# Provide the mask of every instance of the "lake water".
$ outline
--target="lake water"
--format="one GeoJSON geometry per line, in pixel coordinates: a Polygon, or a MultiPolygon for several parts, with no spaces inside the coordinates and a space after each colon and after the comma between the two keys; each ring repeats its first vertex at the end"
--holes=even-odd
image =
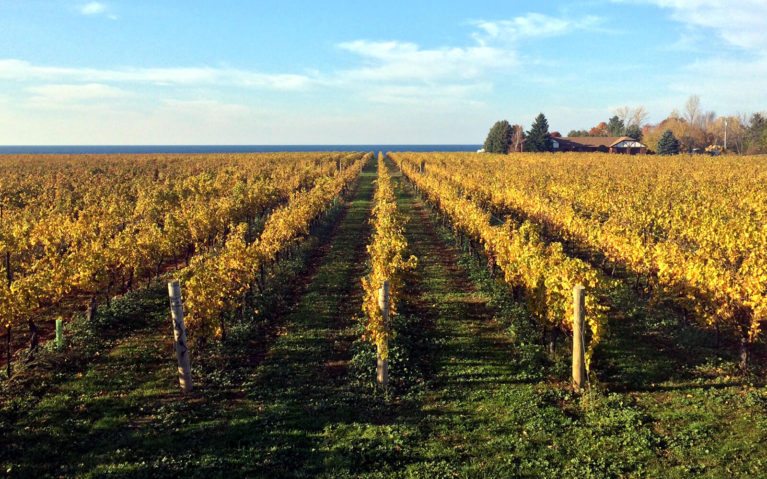
{"type": "Polygon", "coordinates": [[[372,151],[376,152],[401,151],[426,152],[435,151],[455,152],[464,151],[475,151],[483,145],[80,145],[44,146],[22,145],[20,146],[0,146],[0,154],[125,154],[218,153],[239,153],[329,151],[372,151]]]}

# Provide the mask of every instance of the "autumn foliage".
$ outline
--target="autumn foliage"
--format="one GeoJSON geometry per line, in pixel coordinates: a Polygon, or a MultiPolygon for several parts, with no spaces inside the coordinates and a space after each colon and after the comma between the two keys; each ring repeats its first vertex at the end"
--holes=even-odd
{"type": "Polygon", "coordinates": [[[397,314],[397,303],[402,293],[403,277],[406,271],[414,269],[417,263],[416,257],[411,255],[408,259],[404,258],[407,247],[407,241],[404,234],[404,229],[407,219],[398,211],[395,194],[383,155],[379,153],[377,165],[378,172],[377,187],[374,199],[373,216],[372,220],[373,228],[372,240],[367,249],[370,259],[370,273],[362,281],[364,291],[363,310],[365,314],[365,338],[377,346],[381,359],[386,359],[388,355],[388,340],[393,338],[393,331],[391,327],[391,318],[397,314]],[[379,291],[385,280],[389,280],[389,322],[384,322],[379,306],[379,291]]]}

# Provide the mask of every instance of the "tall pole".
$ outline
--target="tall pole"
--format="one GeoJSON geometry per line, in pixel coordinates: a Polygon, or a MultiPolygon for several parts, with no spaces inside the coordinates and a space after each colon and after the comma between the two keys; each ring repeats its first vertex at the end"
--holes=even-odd
{"type": "Polygon", "coordinates": [[[192,381],[189,356],[188,352],[183,312],[183,304],[181,298],[181,293],[179,281],[168,282],[171,311],[174,329],[174,340],[178,363],[178,375],[180,385],[184,393],[188,393],[192,391],[192,381]]]}
{"type": "Polygon", "coordinates": [[[579,284],[574,287],[573,292],[574,307],[573,328],[573,344],[572,373],[573,385],[576,391],[580,391],[584,387],[586,378],[585,357],[585,353],[583,341],[583,332],[585,313],[585,290],[584,286],[579,284]]]}
{"type": "MultiPolygon", "coordinates": [[[[379,292],[378,303],[382,316],[383,322],[386,328],[388,328],[389,316],[389,280],[384,280],[379,292]]],[[[381,355],[381,349],[379,345],[377,353],[377,382],[382,385],[385,390],[388,385],[388,359],[383,359],[381,355]]]]}
{"type": "MultiPolygon", "coordinates": [[[[12,318],[5,318],[9,321],[6,325],[7,332],[6,341],[6,370],[8,378],[10,378],[12,370],[11,364],[12,356],[12,325],[10,319],[12,318]]],[[[6,274],[9,290],[13,282],[13,275],[10,263],[10,251],[8,251],[5,258],[6,274]]]]}
{"type": "Polygon", "coordinates": [[[726,117],[725,116],[724,123],[724,150],[727,150],[727,129],[728,121],[726,117]]]}
{"type": "Polygon", "coordinates": [[[56,336],[55,343],[57,348],[61,349],[63,346],[63,318],[58,318],[55,322],[55,328],[56,336]]]}

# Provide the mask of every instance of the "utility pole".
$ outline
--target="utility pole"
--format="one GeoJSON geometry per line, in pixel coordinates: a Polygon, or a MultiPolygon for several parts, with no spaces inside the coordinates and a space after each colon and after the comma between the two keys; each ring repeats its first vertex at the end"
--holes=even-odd
{"type": "Polygon", "coordinates": [[[726,117],[724,119],[724,150],[727,150],[727,127],[728,121],[726,117]]]}

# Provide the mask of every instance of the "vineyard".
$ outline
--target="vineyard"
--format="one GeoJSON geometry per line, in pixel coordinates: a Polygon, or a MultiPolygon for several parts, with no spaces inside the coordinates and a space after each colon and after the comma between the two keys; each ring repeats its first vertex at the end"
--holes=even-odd
{"type": "Polygon", "coordinates": [[[767,160],[763,157],[682,157],[569,154],[380,153],[0,156],[0,319],[4,376],[0,381],[0,469],[10,477],[616,477],[767,476],[767,352],[763,330],[767,317],[767,160]],[[172,322],[167,284],[178,282],[181,302],[172,322]],[[582,348],[585,379],[575,379],[575,360],[582,348]],[[183,320],[184,330],[174,332],[174,320],[183,320]],[[580,307],[573,288],[585,294],[580,307]]]}

